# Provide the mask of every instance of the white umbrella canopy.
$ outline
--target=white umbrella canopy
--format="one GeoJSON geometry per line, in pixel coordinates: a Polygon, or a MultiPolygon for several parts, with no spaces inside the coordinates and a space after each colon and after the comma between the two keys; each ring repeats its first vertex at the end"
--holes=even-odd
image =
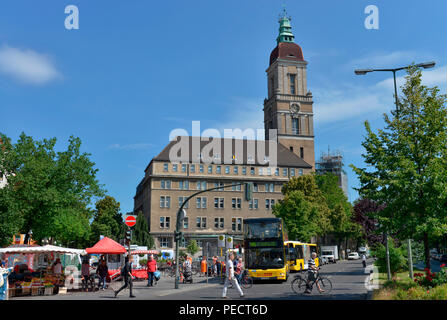
{"type": "Polygon", "coordinates": [[[53,252],[60,253],[73,254],[86,255],[86,251],[83,249],[78,249],[66,248],[50,245],[46,245],[44,246],[21,247],[14,247],[0,248],[0,253],[40,253],[53,252]]]}

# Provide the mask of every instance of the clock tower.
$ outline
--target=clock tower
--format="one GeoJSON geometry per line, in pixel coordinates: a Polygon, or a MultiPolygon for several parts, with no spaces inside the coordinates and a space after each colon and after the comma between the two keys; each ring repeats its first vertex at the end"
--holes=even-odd
{"type": "Polygon", "coordinates": [[[313,120],[313,100],[312,93],[307,90],[307,63],[304,59],[301,47],[295,43],[290,22],[291,18],[287,16],[285,9],[283,15],[279,20],[279,34],[276,40],[278,44],[271,53],[269,66],[267,70],[268,92],[268,98],[264,100],[264,123],[266,138],[268,140],[268,129],[278,129],[277,136],[278,143],[280,143],[301,158],[315,169],[314,135],[313,120]]]}

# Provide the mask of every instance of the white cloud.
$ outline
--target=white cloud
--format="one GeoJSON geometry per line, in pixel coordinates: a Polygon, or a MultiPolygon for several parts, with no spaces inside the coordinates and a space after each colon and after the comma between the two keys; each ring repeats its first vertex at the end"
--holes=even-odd
{"type": "Polygon", "coordinates": [[[42,85],[61,77],[61,75],[54,65],[50,58],[46,55],[27,49],[23,50],[4,45],[0,49],[0,73],[13,78],[21,82],[36,85],[42,85]]]}

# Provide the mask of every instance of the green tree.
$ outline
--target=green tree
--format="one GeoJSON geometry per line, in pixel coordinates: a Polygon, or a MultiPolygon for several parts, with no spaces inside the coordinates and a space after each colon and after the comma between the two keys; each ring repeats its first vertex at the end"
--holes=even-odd
{"type": "Polygon", "coordinates": [[[150,235],[147,221],[142,213],[143,212],[139,212],[137,216],[136,223],[134,230],[132,241],[133,244],[136,244],[140,246],[147,246],[148,249],[151,249],[155,247],[154,238],[150,235]]]}
{"type": "Polygon", "coordinates": [[[273,213],[276,217],[282,218],[286,227],[289,239],[293,239],[303,241],[310,241],[312,236],[322,235],[331,231],[331,228],[329,216],[330,212],[325,200],[323,193],[318,188],[314,175],[302,175],[304,176],[295,177],[291,179],[283,186],[282,191],[284,195],[284,199],[280,200],[278,204],[274,206],[273,213]]]}
{"type": "Polygon", "coordinates": [[[91,225],[91,231],[90,240],[92,244],[96,243],[99,239],[101,235],[108,237],[118,242],[119,240],[123,238],[124,232],[126,227],[123,221],[122,215],[120,211],[120,203],[110,196],[107,196],[102,199],[96,202],[95,206],[94,219],[91,225]]]}
{"type": "Polygon", "coordinates": [[[197,253],[200,249],[196,241],[196,240],[192,239],[194,240],[190,240],[186,248],[187,252],[191,254],[192,256],[197,253]]]}
{"type": "Polygon", "coordinates": [[[447,100],[447,95],[440,95],[437,87],[429,88],[421,84],[421,71],[415,67],[410,67],[406,78],[406,82],[402,88],[403,96],[400,100],[398,113],[393,112],[394,118],[384,115],[386,127],[374,133],[368,121],[364,121],[367,134],[362,144],[366,151],[362,156],[369,169],[351,166],[358,176],[362,187],[358,188],[360,195],[386,205],[377,215],[378,222],[389,231],[401,239],[410,238],[423,241],[426,267],[430,267],[429,244],[431,239],[439,237],[447,232],[447,112],[445,105],[447,100]]]}
{"type": "Polygon", "coordinates": [[[354,239],[359,239],[362,234],[359,226],[354,221],[353,208],[343,191],[338,184],[338,177],[330,173],[322,175],[315,175],[315,179],[318,187],[324,197],[329,210],[329,217],[331,228],[331,234],[333,234],[338,242],[338,248],[341,248],[340,244],[343,240],[346,241],[351,238],[354,239]]]}
{"type": "Polygon", "coordinates": [[[8,182],[7,186],[0,190],[0,219],[2,223],[0,230],[1,243],[11,239],[12,235],[17,232],[28,234],[29,229],[33,231],[33,238],[38,241],[46,238],[67,246],[82,247],[89,234],[89,221],[93,213],[89,208],[93,198],[102,196],[104,192],[96,177],[98,170],[94,168],[94,164],[90,159],[90,154],[80,152],[81,140],[75,137],[70,137],[67,150],[55,152],[56,138],[38,141],[22,133],[16,143],[12,143],[4,134],[0,134],[1,143],[0,154],[0,172],[6,173],[8,182]]]}

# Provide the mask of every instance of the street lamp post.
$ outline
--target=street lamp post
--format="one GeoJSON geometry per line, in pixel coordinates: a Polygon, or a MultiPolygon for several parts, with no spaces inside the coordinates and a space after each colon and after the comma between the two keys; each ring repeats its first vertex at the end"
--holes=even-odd
{"type": "MultiPolygon", "coordinates": [[[[177,212],[176,226],[176,230],[174,232],[174,237],[176,245],[175,248],[175,289],[179,289],[179,244],[182,234],[180,231],[181,227],[181,223],[186,213],[184,207],[189,200],[194,197],[200,194],[211,191],[216,190],[220,190],[225,188],[234,187],[238,186],[245,185],[246,191],[246,198],[249,194],[251,199],[252,185],[253,184],[245,182],[237,183],[229,185],[221,186],[208,189],[197,192],[188,197],[182,204],[177,212]]],[[[245,199],[248,200],[250,199],[245,199]]]]}
{"type": "MultiPolygon", "coordinates": [[[[393,74],[395,98],[396,112],[396,117],[398,117],[399,109],[399,102],[397,93],[396,76],[396,71],[404,70],[409,68],[412,66],[405,66],[405,67],[386,69],[356,69],[355,72],[356,75],[365,75],[368,73],[378,71],[392,72],[393,74]]],[[[413,267],[411,247],[411,239],[409,238],[407,239],[408,253],[408,259],[410,278],[414,279],[413,271],[413,267]]],[[[390,269],[389,253],[388,244],[388,236],[386,231],[385,233],[387,264],[387,268],[388,280],[391,280],[390,269]]],[[[432,68],[437,64],[433,61],[430,62],[422,63],[415,65],[415,67],[421,67],[425,69],[432,68]]]]}

